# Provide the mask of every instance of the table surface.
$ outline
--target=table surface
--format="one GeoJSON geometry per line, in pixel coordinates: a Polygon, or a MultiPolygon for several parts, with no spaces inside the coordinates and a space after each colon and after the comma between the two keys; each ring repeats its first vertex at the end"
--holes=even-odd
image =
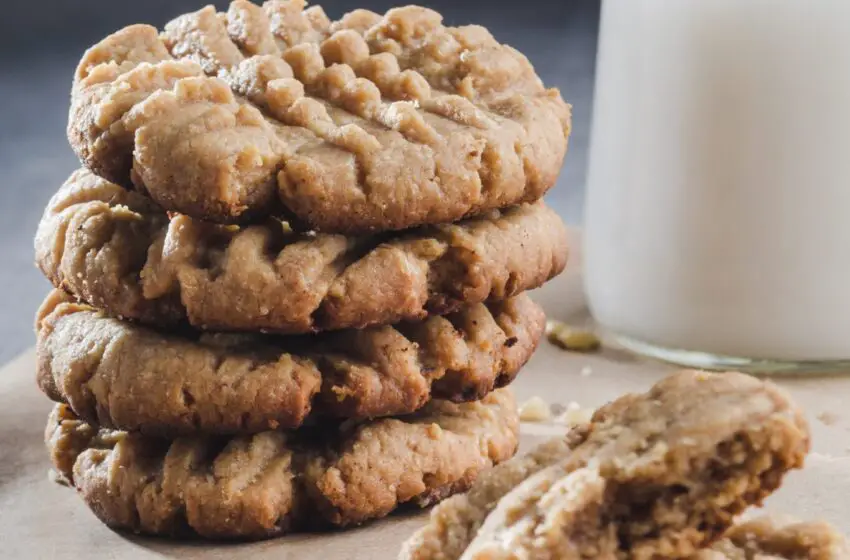
{"type": "MultiPolygon", "coordinates": [[[[43,425],[51,405],[37,390],[33,380],[34,356],[31,350],[0,371],[0,540],[6,558],[111,558],[136,559],[178,555],[182,558],[240,558],[389,560],[396,557],[401,543],[422,524],[427,513],[396,515],[355,530],[319,535],[296,535],[259,543],[232,545],[187,544],[115,533],[98,522],[71,490],[49,482],[47,474],[49,466],[42,442],[43,425]]],[[[789,475],[783,488],[766,502],[768,511],[829,520],[846,534],[850,534],[850,423],[844,402],[850,391],[850,377],[786,377],[777,379],[807,411],[813,435],[814,448],[805,468],[789,475]]],[[[641,392],[672,370],[671,366],[639,359],[610,346],[595,354],[568,353],[544,342],[513,385],[519,401],[540,395],[552,404],[578,403],[583,407],[594,408],[626,392],[641,392]],[[590,376],[580,373],[590,367],[590,376]]],[[[533,295],[552,317],[574,323],[588,321],[583,301],[576,260],[572,269],[533,295]]],[[[566,428],[560,424],[522,424],[522,450],[550,436],[563,434],[566,428]]]]}
{"type": "MultiPolygon", "coordinates": [[[[104,9],[105,0],[80,0],[72,3],[50,0],[44,2],[14,3],[0,21],[0,172],[0,258],[0,364],[4,363],[33,343],[32,318],[49,286],[33,265],[32,237],[46,201],[79,163],[68,146],[65,134],[71,76],[84,49],[118,27],[139,21],[161,24],[179,13],[205,4],[200,0],[163,0],[136,3],[112,2],[104,9]],[[18,44],[2,47],[14,39],[18,44]],[[19,43],[30,37],[31,44],[19,43]]],[[[547,85],[561,87],[564,97],[574,105],[574,125],[569,153],[558,185],[547,200],[570,222],[578,222],[581,213],[590,112],[599,0],[573,0],[564,3],[534,0],[524,3],[476,0],[457,2],[450,0],[419,1],[442,11],[451,24],[478,22],[490,28],[496,37],[526,53],[547,85]]],[[[324,4],[330,16],[337,16],[353,6],[369,6],[379,9],[402,3],[397,0],[317,0],[311,3],[324,4]]],[[[227,5],[226,0],[215,1],[220,8],[227,5]]]]}

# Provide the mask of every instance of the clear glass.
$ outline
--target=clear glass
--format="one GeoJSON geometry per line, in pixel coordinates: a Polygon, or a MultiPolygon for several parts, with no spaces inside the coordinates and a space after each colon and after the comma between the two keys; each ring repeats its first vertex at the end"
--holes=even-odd
{"type": "Polygon", "coordinates": [[[585,223],[585,281],[591,309],[598,322],[636,352],[691,366],[771,372],[850,370],[850,2],[842,0],[603,0],[585,223]]]}

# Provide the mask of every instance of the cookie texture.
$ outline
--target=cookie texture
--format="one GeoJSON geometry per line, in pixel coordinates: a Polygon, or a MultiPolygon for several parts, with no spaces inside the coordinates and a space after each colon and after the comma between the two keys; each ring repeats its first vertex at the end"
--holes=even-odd
{"type": "Polygon", "coordinates": [[[263,538],[295,530],[357,524],[387,515],[401,504],[412,502],[422,507],[468,487],[481,471],[512,456],[517,446],[519,424],[512,394],[502,389],[475,403],[457,404],[436,400],[414,415],[359,423],[350,421],[319,434],[309,429],[293,432],[269,431],[249,436],[226,438],[203,437],[168,440],[99,428],[78,419],[67,405],[57,404],[49,418],[45,438],[54,467],[70,481],[95,514],[108,526],[147,534],[181,536],[195,534],[209,538],[263,538]]]}
{"type": "Polygon", "coordinates": [[[571,450],[567,438],[556,438],[538,446],[527,453],[505,462],[482,474],[468,492],[452,497],[431,512],[429,522],[405,543],[400,558],[435,559],[459,559],[490,513],[504,496],[529,477],[542,470],[566,459],[571,450]]]}
{"type": "Polygon", "coordinates": [[[68,403],[79,417],[98,426],[159,435],[254,433],[270,429],[294,429],[314,418],[345,418],[362,419],[411,413],[425,406],[433,397],[459,402],[480,399],[495,389],[510,383],[535,350],[545,328],[545,313],[525,295],[489,305],[478,304],[446,317],[435,316],[421,322],[300,337],[183,333],[163,333],[108,316],[90,306],[73,303],[69,295],[56,291],[48,297],[38,314],[37,377],[40,388],[54,401],[68,403]]]}
{"type": "Polygon", "coordinates": [[[235,0],[224,14],[209,6],[171,21],[161,33],[146,24],[126,27],[87,50],[76,71],[68,127],[69,142],[84,163],[97,174],[126,186],[132,183],[166,209],[217,222],[244,222],[268,215],[283,216],[320,231],[351,234],[454,221],[492,209],[539,199],[555,182],[567,148],[571,111],[556,89],[546,89],[525,56],[497,41],[481,26],[445,27],[438,12],[417,6],[398,7],[382,15],[358,9],[332,22],[318,6],[306,9],[304,0],[271,0],[260,6],[244,0],[235,0]]]}
{"type": "Polygon", "coordinates": [[[779,486],[786,470],[801,467],[809,446],[808,428],[801,412],[777,386],[739,373],[713,374],[685,370],[661,381],[645,394],[627,395],[599,409],[588,424],[573,429],[564,441],[550,442],[527,457],[518,458],[487,475],[465,496],[449,500],[433,511],[429,523],[405,544],[400,558],[420,559],[490,559],[523,557],[545,559],[620,559],[687,558],[718,540],[747,506],[757,504],[779,486]]]}
{"type": "Polygon", "coordinates": [[[801,521],[783,517],[765,516],[737,524],[730,529],[722,540],[716,543],[712,547],[695,555],[692,560],[844,560],[850,557],[850,546],[845,538],[828,523],[821,521],[801,521]]]}
{"type": "Polygon", "coordinates": [[[247,227],[216,225],[181,216],[170,218],[145,197],[82,170],[76,171],[52,198],[39,225],[35,241],[36,263],[53,284],[114,315],[161,327],[175,326],[187,322],[204,329],[301,333],[393,323],[453,312],[468,304],[505,299],[538,286],[564,269],[568,254],[567,233],[559,216],[540,202],[521,206],[463,222],[422,228],[400,234],[349,238],[341,235],[296,233],[277,220],[247,227]]]}

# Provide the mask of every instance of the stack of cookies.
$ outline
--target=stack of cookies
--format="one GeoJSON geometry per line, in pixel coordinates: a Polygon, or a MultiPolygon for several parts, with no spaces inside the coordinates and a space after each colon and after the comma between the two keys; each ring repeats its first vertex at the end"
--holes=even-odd
{"type": "Polygon", "coordinates": [[[479,27],[444,27],[438,13],[419,7],[396,8],[383,16],[359,9],[332,23],[320,8],[305,9],[304,0],[272,0],[261,6],[237,0],[222,14],[210,7],[176,18],[161,31],[145,25],[129,26],[87,50],[74,77],[68,136],[83,164],[49,201],[35,241],[38,266],[55,286],[37,317],[39,386],[57,404],[45,434],[56,471],[107,525],[144,533],[222,538],[262,538],[292,530],[354,524],[385,515],[403,503],[426,505],[469,487],[481,472],[515,454],[519,419],[507,388],[542,339],[544,312],[524,294],[561,272],[567,257],[566,231],[558,216],[538,200],[555,183],[567,146],[571,111],[555,90],[545,89],[526,58],[479,27]]]}

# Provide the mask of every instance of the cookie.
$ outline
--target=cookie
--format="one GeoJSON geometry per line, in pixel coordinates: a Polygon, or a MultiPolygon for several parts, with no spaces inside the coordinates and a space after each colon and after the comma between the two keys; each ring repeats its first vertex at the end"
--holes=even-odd
{"type": "Polygon", "coordinates": [[[564,269],[568,253],[567,234],[560,217],[541,203],[520,206],[464,222],[423,228],[400,234],[349,238],[339,235],[294,233],[277,220],[249,227],[219,226],[180,216],[171,218],[144,197],[81,170],[74,173],[51,200],[40,223],[35,242],[37,264],[53,284],[110,313],[165,328],[187,321],[198,328],[301,333],[393,323],[456,311],[464,305],[507,298],[538,286],[564,269]]]}
{"type": "Polygon", "coordinates": [[[412,559],[481,559],[511,558],[520,550],[526,558],[580,559],[585,558],[616,559],[687,558],[721,537],[738,513],[763,499],[779,486],[786,471],[801,467],[809,446],[808,429],[801,412],[777,386],[739,373],[718,374],[684,371],[659,382],[648,393],[627,395],[599,409],[589,423],[573,429],[565,440],[549,442],[527,457],[518,458],[489,472],[467,495],[451,499],[433,511],[429,523],[405,544],[401,557],[412,559]]]}
{"type": "Polygon", "coordinates": [[[80,421],[66,405],[58,404],[50,416],[45,437],[53,465],[75,488],[96,515],[109,526],[147,534],[180,536],[195,534],[209,538],[263,538],[297,530],[358,524],[386,515],[408,501],[423,507],[468,487],[482,470],[511,457],[517,448],[519,423],[513,398],[508,390],[499,390],[477,402],[458,404],[435,400],[414,415],[358,423],[350,421],[335,427],[306,429],[293,432],[269,431],[249,436],[226,438],[208,437],[161,439],[134,433],[111,431],[80,421]]]}
{"type": "Polygon", "coordinates": [[[498,504],[502,498],[525,480],[540,471],[565,460],[571,450],[566,438],[555,438],[538,446],[527,453],[505,462],[482,474],[467,493],[451,498],[432,511],[429,522],[404,544],[400,559],[415,559],[454,560],[460,558],[489,514],[498,504]]]}
{"type": "Polygon", "coordinates": [[[420,225],[454,221],[490,210],[539,199],[556,181],[567,149],[571,111],[556,89],[546,89],[525,56],[497,41],[481,26],[445,27],[438,12],[417,6],[392,9],[383,16],[359,9],[332,23],[318,6],[304,11],[305,0],[270,0],[262,6],[237,0],[222,14],[210,6],[171,21],[160,34],[154,27],[134,24],[104,39],[86,52],[76,71],[68,129],[70,143],[83,162],[97,174],[126,186],[132,183],[167,210],[223,223],[252,221],[262,216],[285,216],[315,230],[349,234],[402,229],[420,225]]]}
{"type": "Polygon", "coordinates": [[[56,291],[48,297],[38,314],[37,377],[40,388],[54,401],[68,403],[80,418],[101,426],[158,435],[254,433],[270,429],[294,429],[314,418],[370,418],[415,412],[433,397],[461,402],[478,399],[511,382],[536,347],[545,327],[544,311],[524,295],[488,305],[477,304],[445,317],[433,316],[422,322],[296,337],[161,332],[110,317],[90,306],[73,303],[66,294],[56,291]]]}
{"type": "Polygon", "coordinates": [[[845,538],[830,525],[823,521],[808,522],[779,517],[766,516],[737,524],[728,531],[722,540],[716,543],[709,549],[697,553],[691,560],[845,560],[850,557],[850,546],[845,538]]]}

